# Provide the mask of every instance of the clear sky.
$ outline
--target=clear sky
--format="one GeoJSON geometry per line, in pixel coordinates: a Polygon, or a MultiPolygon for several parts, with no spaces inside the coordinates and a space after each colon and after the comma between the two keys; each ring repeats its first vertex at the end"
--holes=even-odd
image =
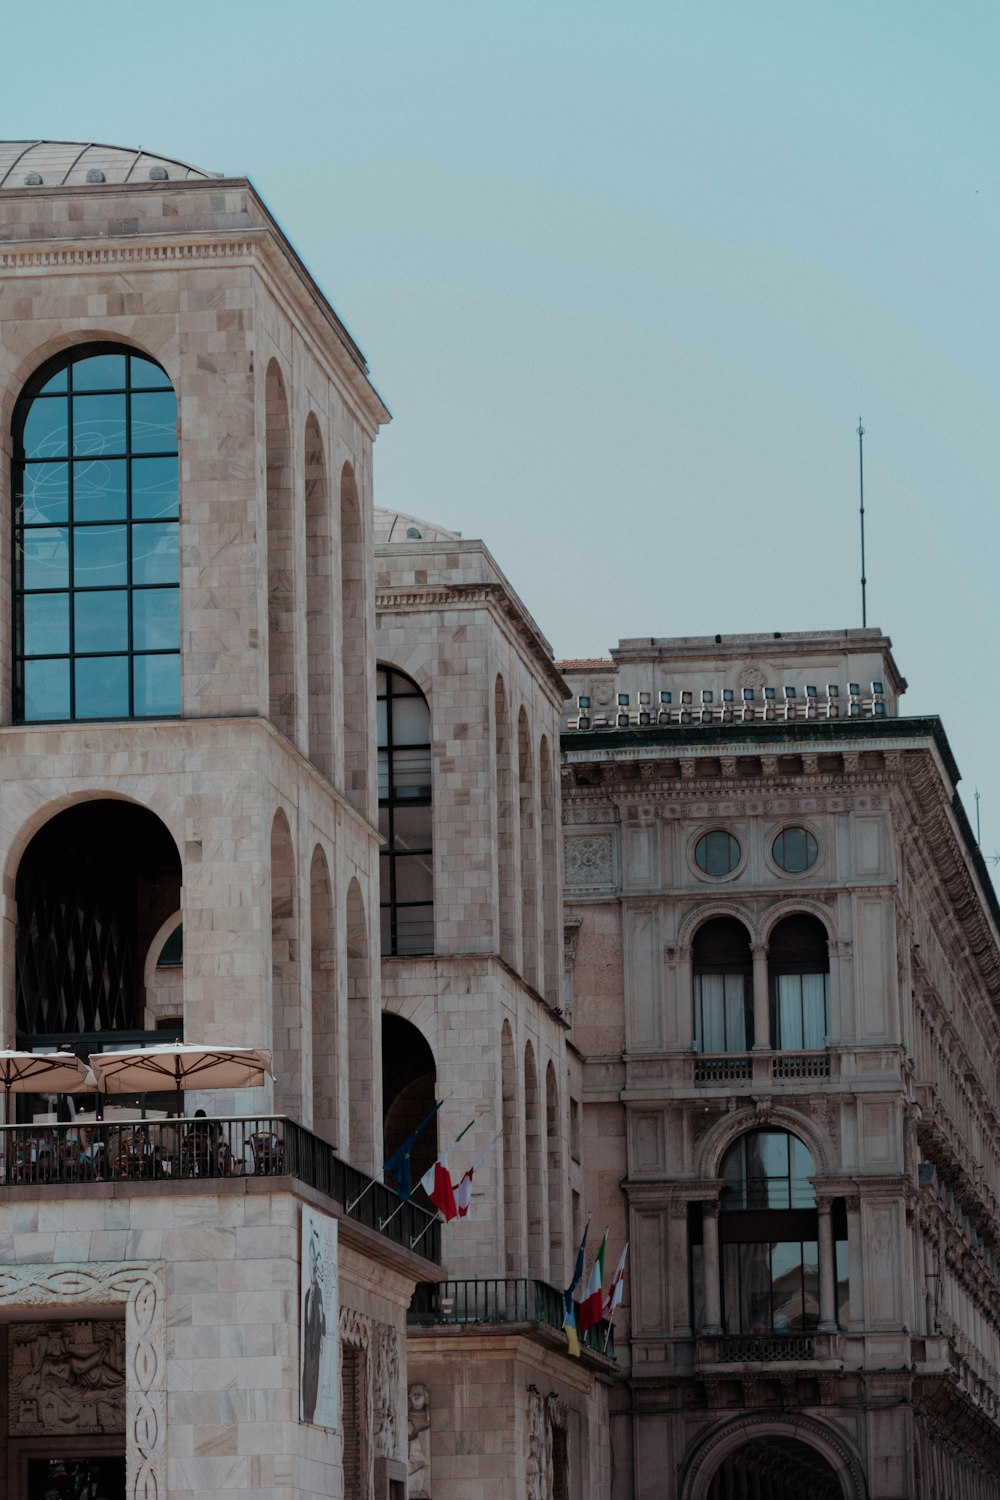
{"type": "Polygon", "coordinates": [[[108,0],[47,0],[4,31],[0,135],[138,144],[213,169],[250,176],[368,356],[373,379],[396,418],[376,444],[376,500],[485,540],[561,656],[602,655],[621,636],[831,628],[860,624],[856,423],[864,415],[869,621],[891,634],[911,713],[940,712],[960,765],[967,807],[980,786],[984,853],[1000,850],[998,546],[998,300],[1000,7],[992,0],[603,0],[352,0],[174,0],[165,8],[108,0]]]}

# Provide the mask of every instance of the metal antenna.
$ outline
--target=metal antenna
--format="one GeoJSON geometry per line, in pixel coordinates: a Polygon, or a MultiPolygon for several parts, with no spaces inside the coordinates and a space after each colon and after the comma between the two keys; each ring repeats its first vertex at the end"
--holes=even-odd
{"type": "Polygon", "coordinates": [[[977,847],[980,847],[981,841],[980,818],[980,793],[977,787],[974,794],[976,817],[976,839],[977,847]]]}
{"type": "Polygon", "coordinates": [[[866,607],[865,545],[864,518],[865,514],[864,505],[863,457],[863,439],[865,432],[860,415],[857,433],[859,441],[859,474],[860,496],[861,581],[862,613],[862,627],[866,627],[867,622],[866,607]]]}

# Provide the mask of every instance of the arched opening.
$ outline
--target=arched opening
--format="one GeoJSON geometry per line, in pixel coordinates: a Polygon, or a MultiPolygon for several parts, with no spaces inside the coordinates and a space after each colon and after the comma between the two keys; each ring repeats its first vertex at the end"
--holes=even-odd
{"type": "Polygon", "coordinates": [[[561,1005],[560,992],[562,977],[562,923],[558,905],[557,855],[559,828],[555,785],[548,739],[543,735],[540,745],[541,872],[543,931],[542,991],[549,1006],[561,1005]]]}
{"type": "Polygon", "coordinates": [[[20,397],[13,419],[14,717],[17,722],[151,718],[180,714],[180,580],[177,403],[171,381],[159,365],[128,348],[90,343],[50,360],[35,374],[20,397]]]}
{"type": "MultiPolygon", "coordinates": [[[[388,1161],[434,1107],[436,1096],[436,1068],[433,1052],[422,1033],[406,1019],[390,1013],[382,1013],[383,1144],[384,1159],[388,1161]]],[[[410,1164],[413,1187],[434,1163],[438,1154],[438,1122],[436,1116],[419,1135],[413,1145],[410,1164]]]]}
{"type": "Polygon", "coordinates": [[[366,673],[366,583],[363,528],[360,503],[353,468],[345,463],[341,477],[340,527],[344,752],[344,792],[351,804],[363,811],[367,805],[368,787],[368,753],[366,673]]]}
{"type": "Polygon", "coordinates": [[[352,880],[348,891],[346,911],[346,1000],[347,1008],[349,1101],[349,1161],[366,1172],[376,1170],[374,1135],[374,1067],[367,923],[361,892],[356,880],[352,880]]]}
{"type": "Polygon", "coordinates": [[[532,746],[526,712],[522,707],[518,720],[518,748],[521,900],[522,916],[522,954],[521,973],[528,985],[538,988],[538,906],[535,789],[535,771],[532,746]]]}
{"type": "Polygon", "coordinates": [[[265,389],[267,536],[269,715],[276,728],[290,740],[295,741],[296,700],[295,683],[295,542],[290,426],[285,386],[277,362],[272,360],[267,369],[265,389]]]}
{"type": "Polygon", "coordinates": [[[830,1034],[828,937],[825,927],[814,915],[799,913],[784,918],[772,930],[768,947],[768,965],[771,1007],[771,1031],[775,1047],[784,1050],[820,1049],[826,1045],[830,1034]]]}
{"type": "Polygon", "coordinates": [[[512,1030],[509,1021],[504,1020],[501,1030],[502,1149],[503,1169],[504,1246],[507,1276],[517,1275],[522,1265],[521,1228],[522,1220],[518,1205],[524,1200],[518,1189],[519,1179],[517,1076],[512,1030]]]}
{"type": "Polygon", "coordinates": [[[511,732],[503,679],[498,675],[495,685],[495,769],[497,832],[499,930],[499,949],[501,957],[512,966],[516,963],[515,870],[515,841],[511,732]]]}
{"type": "Polygon", "coordinates": [[[323,850],[317,845],[313,855],[310,874],[311,1035],[312,1041],[312,1127],[315,1133],[334,1144],[338,1142],[339,1122],[339,1013],[336,977],[336,956],[333,899],[328,865],[323,850]]]}
{"type": "Polygon", "coordinates": [[[430,714],[425,697],[415,683],[401,673],[384,666],[377,671],[379,830],[385,841],[380,851],[380,927],[382,956],[426,954],[434,951],[431,738],[430,714]]]}
{"type": "Polygon", "coordinates": [[[102,798],[75,805],[53,816],[31,839],[18,866],[15,887],[17,914],[16,963],[16,1017],[18,1045],[26,1047],[89,1042],[91,1050],[99,1050],[121,1034],[151,1030],[156,1021],[147,1014],[146,975],[151,946],[180,905],[181,860],[170,831],[151,811],[123,801],[102,798]]]}
{"type": "Polygon", "coordinates": [[[548,1209],[550,1260],[549,1267],[550,1279],[556,1280],[563,1274],[565,1267],[564,1214],[564,1187],[566,1180],[563,1131],[559,1103],[559,1095],[554,1066],[550,1060],[546,1068],[546,1122],[548,1209]]]}
{"type": "Polygon", "coordinates": [[[333,778],[333,710],[332,565],[331,523],[325,454],[317,418],[310,413],[305,432],[306,607],[308,695],[308,748],[311,761],[329,780],[333,778]]]}
{"type": "Polygon", "coordinates": [[[302,1029],[298,924],[295,854],[290,827],[283,811],[279,809],[273,820],[270,841],[272,1010],[273,1068],[276,1081],[275,1096],[277,1110],[296,1119],[301,1118],[301,1033],[302,1029]]]}
{"type": "Polygon", "coordinates": [[[797,1500],[843,1500],[844,1490],[839,1476],[824,1457],[811,1447],[797,1439],[776,1434],[757,1436],[725,1457],[704,1492],[706,1500],[797,1500]]]}
{"type": "Polygon", "coordinates": [[[694,997],[695,1041],[698,1050],[708,1053],[744,1052],[753,1045],[752,956],[748,931],[740,922],[730,917],[716,917],[705,922],[695,934],[692,955],[694,997]]]}
{"type": "Polygon", "coordinates": [[[528,1271],[530,1275],[545,1279],[546,1269],[545,1195],[541,1112],[538,1081],[533,1048],[530,1041],[526,1044],[524,1067],[525,1155],[527,1197],[528,1271]]]}

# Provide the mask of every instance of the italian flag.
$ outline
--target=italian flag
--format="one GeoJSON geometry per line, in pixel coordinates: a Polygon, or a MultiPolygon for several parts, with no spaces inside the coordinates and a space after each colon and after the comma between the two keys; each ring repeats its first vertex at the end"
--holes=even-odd
{"type": "Polygon", "coordinates": [[[460,1216],[460,1211],[456,1203],[455,1189],[452,1183],[449,1166],[449,1157],[451,1152],[475,1122],[474,1118],[459,1134],[445,1152],[441,1154],[434,1164],[420,1179],[420,1184],[447,1224],[460,1216]]]}
{"type": "Polygon", "coordinates": [[[623,1293],[623,1279],[628,1247],[628,1242],[626,1242],[613,1275],[607,1299],[605,1303],[603,1317],[609,1321],[613,1318],[615,1311],[622,1301],[623,1293]]]}
{"type": "Polygon", "coordinates": [[[580,1334],[584,1334],[593,1326],[600,1322],[603,1310],[603,1291],[604,1265],[607,1231],[604,1233],[584,1293],[577,1310],[577,1326],[580,1334]]]}
{"type": "Polygon", "coordinates": [[[454,1188],[454,1194],[458,1218],[464,1218],[468,1216],[471,1206],[474,1173],[482,1163],[492,1148],[500,1137],[499,1131],[464,1174],[460,1181],[454,1188]]]}

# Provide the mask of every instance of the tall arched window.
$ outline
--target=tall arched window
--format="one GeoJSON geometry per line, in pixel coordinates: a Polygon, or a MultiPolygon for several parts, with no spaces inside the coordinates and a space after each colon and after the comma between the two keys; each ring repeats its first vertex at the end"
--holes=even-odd
{"type": "Polygon", "coordinates": [[[701,1052],[741,1052],[753,1045],[752,959],[747,931],[738,920],[727,917],[709,919],[698,929],[693,946],[693,965],[695,1041],[701,1052]]]}
{"type": "Polygon", "coordinates": [[[827,932],[820,920],[807,914],[795,914],[784,919],[773,929],[768,946],[768,963],[771,992],[771,1033],[776,1048],[788,1050],[816,1049],[824,1047],[830,1032],[829,1007],[829,965],[827,932]]]}
{"type": "Polygon", "coordinates": [[[379,828],[385,840],[380,857],[381,952],[385,955],[431,954],[434,946],[430,718],[427,702],[419,688],[407,676],[388,668],[380,668],[377,674],[379,828]]]}
{"type": "Polygon", "coordinates": [[[21,722],[168,717],[180,713],[180,653],[177,403],[169,378],[156,363],[129,350],[91,343],[48,363],[28,382],[14,416],[14,719],[21,722]]]}

